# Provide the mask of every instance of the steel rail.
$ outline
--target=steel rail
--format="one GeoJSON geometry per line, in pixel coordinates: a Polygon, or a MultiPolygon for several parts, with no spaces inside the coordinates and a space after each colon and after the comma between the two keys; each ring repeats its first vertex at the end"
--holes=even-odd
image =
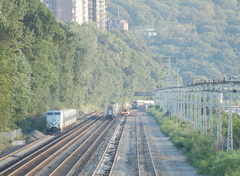
{"type": "MultiPolygon", "coordinates": [[[[135,124],[136,128],[136,140],[137,146],[136,144],[137,150],[137,161],[138,171],[138,175],[140,176],[140,162],[139,147],[139,140],[138,142],[139,134],[139,128],[137,123],[137,119],[135,122],[136,126],[135,124]]],[[[139,116],[138,117],[139,119],[139,116]]],[[[135,118],[136,120],[136,117],[135,118]]]]}
{"type": "Polygon", "coordinates": [[[71,169],[68,173],[67,176],[73,176],[78,175],[79,170],[83,169],[82,168],[81,164],[82,165],[87,162],[87,160],[91,157],[91,153],[92,155],[98,147],[104,137],[108,132],[109,128],[113,127],[111,126],[116,122],[116,118],[115,120],[112,120],[97,138],[94,142],[84,154],[82,158],[84,159],[79,159],[76,163],[71,169]]]}
{"type": "Polygon", "coordinates": [[[16,154],[21,152],[22,151],[27,149],[40,142],[48,138],[49,136],[50,135],[46,136],[40,139],[29,144],[22,148],[20,148],[20,149],[13,152],[1,158],[0,157],[0,162],[7,159],[8,158],[12,157],[16,154]]]}
{"type": "MultiPolygon", "coordinates": [[[[4,168],[5,165],[9,165],[9,166],[14,162],[15,162],[21,158],[22,158],[26,155],[24,154],[19,154],[23,151],[29,149],[36,144],[37,144],[43,141],[48,138],[50,138],[48,137],[53,135],[48,135],[44,137],[29,144],[24,147],[9,154],[0,158],[0,173],[3,167],[4,168]],[[8,160],[11,160],[7,158],[15,157],[16,154],[18,154],[18,156],[10,161],[6,164],[4,165],[3,163],[1,166],[1,162],[8,160]]],[[[92,119],[90,118],[76,125],[77,126],[83,125],[88,122],[88,121],[92,119]]],[[[50,139],[50,140],[45,142],[45,143],[41,144],[43,145],[50,142],[51,141],[55,139],[50,139]]],[[[34,152],[33,151],[37,149],[37,147],[25,153],[29,153],[30,151],[34,152]]],[[[73,128],[75,128],[74,126],[73,128]]]]}
{"type": "Polygon", "coordinates": [[[145,128],[145,126],[142,121],[142,118],[140,118],[141,122],[143,126],[144,135],[146,136],[147,146],[149,152],[153,167],[155,175],[157,176],[158,175],[156,171],[156,167],[153,160],[152,152],[149,146],[150,146],[149,143],[147,135],[145,128]]]}
{"type": "Polygon", "coordinates": [[[92,122],[96,123],[95,122],[95,121],[93,118],[91,121],[86,124],[85,124],[74,132],[69,134],[67,133],[52,141],[38,150],[29,155],[11,166],[0,173],[0,175],[8,172],[15,167],[19,166],[17,165],[21,165],[21,166],[16,169],[12,172],[7,175],[12,175],[17,174],[22,168],[24,171],[24,167],[25,167],[32,162],[38,158],[42,156],[44,156],[45,153],[51,149],[52,149],[57,145],[61,144],[66,140],[77,134],[80,131],[90,124],[92,122]],[[44,151],[40,154],[37,154],[41,152],[42,151],[44,151]],[[26,163],[22,165],[22,163],[24,162],[26,163]],[[62,140],[63,139],[65,140],[62,140]]]}
{"type": "Polygon", "coordinates": [[[122,140],[123,136],[122,134],[126,123],[127,119],[126,120],[124,123],[124,127],[122,127],[122,131],[120,128],[121,132],[121,136],[119,140],[117,149],[115,154],[113,163],[111,169],[109,173],[109,176],[113,176],[113,172],[116,165],[117,159],[119,153],[120,147],[120,145],[119,145],[123,139],[122,140]]]}
{"type": "Polygon", "coordinates": [[[138,166],[138,171],[140,176],[142,175],[146,175],[150,174],[147,172],[153,172],[153,173],[149,175],[157,175],[156,170],[154,163],[152,159],[152,157],[149,146],[147,139],[146,133],[144,129],[144,126],[142,121],[142,117],[139,117],[140,121],[140,125],[137,125],[137,142],[138,166]],[[150,163],[147,158],[147,156],[148,158],[147,154],[149,154],[150,159],[150,163]],[[145,145],[146,143],[146,148],[144,147],[145,145]],[[151,168],[147,170],[146,170],[147,168],[151,168]],[[147,140],[144,140],[145,139],[147,140]],[[143,168],[144,167],[146,168],[143,168]]]}
{"type": "MultiPolygon", "coordinates": [[[[79,138],[83,136],[85,132],[89,130],[96,125],[95,124],[94,122],[93,124],[85,129],[83,130],[85,131],[80,132],[78,136],[75,137],[65,145],[62,147],[56,152],[52,155],[48,157],[48,158],[44,160],[35,167],[33,171],[32,169],[27,175],[26,173],[26,176],[30,176],[33,175],[39,171],[40,171],[43,166],[44,166],[57,156],[58,156],[66,149],[76,142],[79,138]]],[[[79,130],[73,133],[74,134],[78,133],[80,130],[79,128],[79,130]]],[[[54,146],[51,148],[54,149],[54,146]]],[[[61,143],[64,142],[63,140],[61,143]]],[[[44,152],[45,153],[48,151],[44,152]]]]}
{"type": "MultiPolygon", "coordinates": [[[[78,151],[83,148],[85,144],[89,142],[90,139],[92,139],[92,137],[98,133],[100,132],[98,131],[102,129],[102,127],[104,127],[108,122],[108,120],[106,120],[99,128],[84,141],[77,149],[62,162],[49,176],[59,175],[63,166],[67,164],[67,161],[68,163],[71,158],[72,160],[72,157],[76,156],[78,151]]],[[[77,166],[83,159],[88,153],[89,152],[85,152],[85,153],[78,162],[74,165],[70,171],[68,171],[66,175],[72,175],[74,171],[77,166]]]]}

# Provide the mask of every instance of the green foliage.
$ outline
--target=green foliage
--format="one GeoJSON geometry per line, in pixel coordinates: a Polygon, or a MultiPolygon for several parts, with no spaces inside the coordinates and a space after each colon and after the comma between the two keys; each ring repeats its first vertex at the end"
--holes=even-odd
{"type": "MultiPolygon", "coordinates": [[[[0,80],[0,107],[1,111],[0,118],[0,132],[7,131],[8,131],[12,124],[10,120],[11,110],[13,103],[13,99],[12,101],[10,92],[11,88],[11,84],[8,80],[12,77],[11,74],[11,65],[4,59],[8,59],[7,57],[3,56],[0,60],[0,66],[1,64],[0,71],[1,75],[0,80]]],[[[0,52],[1,54],[1,49],[0,52]]]]}
{"type": "Polygon", "coordinates": [[[199,161],[202,161],[211,156],[215,153],[215,151],[214,140],[205,134],[199,134],[195,133],[188,136],[188,139],[186,143],[185,142],[184,150],[186,154],[188,157],[188,161],[196,167],[198,167],[199,163],[199,161]]]}
{"type": "Polygon", "coordinates": [[[1,137],[0,140],[0,151],[3,151],[12,147],[12,145],[7,138],[3,137],[1,137]]]}
{"type": "Polygon", "coordinates": [[[216,153],[218,154],[214,156],[209,159],[210,163],[210,170],[213,176],[232,176],[239,175],[240,171],[240,158],[239,151],[237,151],[231,150],[233,151],[226,152],[222,152],[216,153]]]}
{"type": "Polygon", "coordinates": [[[90,112],[99,108],[103,109],[109,102],[114,101],[121,103],[132,100],[135,91],[146,91],[156,89],[158,85],[163,85],[162,67],[158,61],[152,59],[152,55],[144,41],[141,41],[129,32],[116,30],[112,33],[100,30],[95,26],[85,24],[81,26],[74,23],[69,23],[69,25],[56,21],[52,13],[38,0],[23,0],[19,1],[15,0],[10,1],[4,0],[0,2],[0,62],[1,66],[0,71],[0,107],[2,110],[0,116],[0,131],[10,130],[14,128],[21,127],[26,133],[34,129],[44,129],[44,113],[50,109],[73,108],[81,111],[85,111],[85,107],[95,107],[95,109],[89,109],[90,112]]]}
{"type": "Polygon", "coordinates": [[[23,26],[20,20],[22,20],[25,13],[25,9],[26,5],[23,1],[14,1],[16,0],[10,1],[4,0],[0,2],[0,62],[0,107],[1,111],[0,118],[0,132],[4,131],[8,131],[15,127],[16,119],[11,119],[11,115],[15,112],[13,109],[15,104],[14,99],[13,89],[15,89],[18,68],[18,64],[16,64],[21,57],[21,53],[18,58],[19,50],[20,46],[18,40],[22,34],[22,30],[23,26]]]}
{"type": "Polygon", "coordinates": [[[22,132],[21,134],[15,137],[14,140],[22,140],[26,138],[26,134],[25,136],[22,132]]]}
{"type": "Polygon", "coordinates": [[[240,77],[238,68],[240,67],[240,62],[238,62],[240,33],[239,26],[240,17],[239,10],[239,1],[232,0],[226,1],[208,0],[210,1],[192,0],[172,0],[164,1],[154,0],[140,1],[108,0],[108,13],[111,18],[118,17],[118,8],[120,13],[120,19],[124,19],[128,21],[132,33],[144,39],[152,53],[168,56],[178,56],[179,61],[180,74],[183,78],[184,84],[188,83],[189,79],[219,79],[231,75],[236,75],[240,77]],[[155,37],[144,35],[147,29],[154,29],[157,34],[155,37]]]}
{"type": "Polygon", "coordinates": [[[27,119],[21,120],[18,124],[21,129],[22,129],[23,133],[29,133],[33,131],[34,130],[45,131],[46,127],[46,119],[44,115],[38,116],[30,118],[25,118],[27,119]]]}

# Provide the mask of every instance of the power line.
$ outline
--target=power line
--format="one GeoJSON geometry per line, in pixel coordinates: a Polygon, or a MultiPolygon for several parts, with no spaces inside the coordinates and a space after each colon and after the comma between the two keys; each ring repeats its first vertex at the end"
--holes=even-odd
{"type": "MultiPolygon", "coordinates": [[[[183,86],[170,86],[166,88],[162,89],[155,90],[156,98],[156,102],[164,112],[168,112],[170,116],[176,116],[179,122],[186,121],[188,122],[201,133],[208,133],[212,136],[214,132],[213,115],[214,108],[217,112],[217,132],[216,130],[217,138],[217,143],[220,150],[222,143],[222,115],[221,111],[225,110],[227,107],[228,117],[228,122],[227,145],[227,150],[233,149],[233,131],[232,124],[233,102],[233,96],[239,92],[239,86],[240,82],[236,79],[228,79],[230,80],[222,79],[224,80],[199,81],[198,82],[183,86]],[[228,98],[228,104],[227,106],[223,103],[224,95],[228,98]]],[[[172,85],[169,81],[168,85],[172,85]]]]}

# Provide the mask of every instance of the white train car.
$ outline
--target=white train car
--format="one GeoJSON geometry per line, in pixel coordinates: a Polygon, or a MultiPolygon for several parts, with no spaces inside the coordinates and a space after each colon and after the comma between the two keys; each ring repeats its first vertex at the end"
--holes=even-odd
{"type": "Polygon", "coordinates": [[[155,104],[156,103],[152,100],[146,100],[144,101],[145,105],[146,105],[150,106],[155,104]]]}
{"type": "Polygon", "coordinates": [[[136,100],[132,101],[132,109],[140,109],[138,108],[144,106],[148,107],[155,104],[156,103],[152,100],[136,100]]]}
{"type": "Polygon", "coordinates": [[[143,100],[136,100],[132,101],[132,109],[138,109],[138,106],[142,105],[144,102],[143,100]]]}
{"type": "Polygon", "coordinates": [[[46,113],[46,123],[47,121],[46,128],[48,133],[61,132],[65,131],[70,128],[76,125],[77,117],[77,111],[74,109],[64,109],[62,110],[51,110],[47,112],[46,113]]]}

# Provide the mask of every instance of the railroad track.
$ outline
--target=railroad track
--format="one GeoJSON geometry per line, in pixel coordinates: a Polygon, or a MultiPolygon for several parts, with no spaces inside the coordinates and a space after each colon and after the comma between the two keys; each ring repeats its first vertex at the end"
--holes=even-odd
{"type": "Polygon", "coordinates": [[[65,175],[65,176],[70,175],[68,176],[76,175],[80,172],[90,158],[93,154],[99,144],[105,136],[109,129],[113,124],[116,120],[109,121],[111,120],[106,120],[100,127],[95,130],[94,131],[82,144],[78,147],[54,170],[50,175],[50,176],[54,176],[65,175]]]}
{"type": "Polygon", "coordinates": [[[112,171],[115,166],[118,154],[119,147],[120,147],[119,143],[121,142],[123,130],[125,126],[126,121],[128,117],[126,116],[124,116],[114,132],[114,133],[102,156],[99,162],[92,175],[95,176],[112,175],[112,171]]]}
{"type": "MultiPolygon", "coordinates": [[[[51,138],[53,138],[57,135],[67,135],[65,134],[71,131],[66,131],[65,133],[59,134],[47,135],[44,137],[29,144],[15,151],[0,158],[0,172],[2,171],[5,166],[4,165],[6,162],[6,165],[10,165],[15,162],[21,158],[23,158],[31,152],[33,152],[42,146],[45,145],[51,141],[49,140],[55,140],[51,138]],[[29,152],[26,152],[27,151],[29,152]]],[[[88,121],[95,119],[95,117],[91,117],[91,113],[89,116],[90,118],[87,119],[79,123],[78,124],[77,126],[83,125],[87,123],[88,123],[88,121]]]]}
{"type": "Polygon", "coordinates": [[[143,175],[157,176],[157,174],[150,148],[149,147],[148,140],[146,134],[146,133],[142,120],[143,117],[141,116],[140,115],[137,119],[136,124],[137,128],[136,132],[137,136],[137,145],[138,163],[138,173],[140,176],[143,175]]]}
{"type": "Polygon", "coordinates": [[[10,162],[12,159],[10,159],[16,157],[17,154],[25,150],[30,148],[36,144],[41,142],[42,141],[47,140],[45,139],[49,138],[49,136],[46,136],[36,141],[31,143],[32,144],[27,145],[24,147],[20,149],[5,156],[1,158],[0,157],[0,162],[2,162],[9,159],[10,162]]]}
{"type": "Polygon", "coordinates": [[[38,148],[31,152],[31,154],[27,153],[27,154],[20,157],[13,162],[9,163],[5,165],[0,168],[0,175],[34,175],[38,173],[39,175],[43,174],[44,175],[48,172],[52,170],[52,168],[56,167],[57,163],[62,162],[64,155],[68,157],[68,152],[72,152],[67,148],[73,148],[74,144],[77,145],[90,136],[92,132],[101,126],[106,120],[102,117],[96,117],[98,118],[91,119],[85,123],[82,124],[67,133],[65,133],[55,138],[45,145],[38,148]],[[56,159],[59,160],[60,161],[56,161],[56,159]]]}

